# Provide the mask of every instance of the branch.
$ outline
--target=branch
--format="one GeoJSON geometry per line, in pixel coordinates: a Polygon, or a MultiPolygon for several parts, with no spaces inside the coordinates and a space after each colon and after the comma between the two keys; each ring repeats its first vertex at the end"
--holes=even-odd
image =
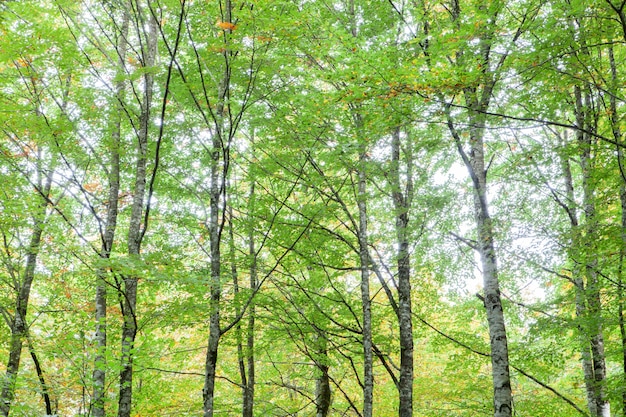
{"type": "MultiPolygon", "coordinates": [[[[560,393],[555,389],[544,383],[516,366],[510,364],[509,366],[536,383],[546,389],[578,411],[582,416],[589,417],[587,413],[579,407],[571,400],[560,393]]],[[[437,333],[447,339],[471,352],[483,357],[491,357],[491,354],[479,351],[451,336],[439,330],[418,315],[414,313],[413,314],[417,319],[437,333]]]]}

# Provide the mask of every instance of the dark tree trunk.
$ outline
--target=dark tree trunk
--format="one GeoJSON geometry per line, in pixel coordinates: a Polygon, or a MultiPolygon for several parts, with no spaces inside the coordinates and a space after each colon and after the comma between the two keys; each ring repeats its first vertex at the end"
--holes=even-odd
{"type": "Polygon", "coordinates": [[[408,235],[409,217],[409,209],[412,197],[412,174],[411,167],[413,162],[410,152],[408,152],[406,164],[408,171],[406,177],[406,191],[402,190],[400,174],[401,154],[401,146],[400,129],[398,128],[392,133],[392,163],[390,173],[392,185],[392,192],[396,221],[395,227],[396,231],[397,252],[396,256],[397,268],[398,296],[398,309],[400,349],[400,376],[398,385],[399,395],[399,417],[410,417],[414,414],[412,408],[413,396],[413,352],[414,348],[413,337],[410,271],[410,260],[408,235]]]}
{"type": "MultiPolygon", "coordinates": [[[[255,310],[254,300],[249,307],[247,329],[247,338],[245,359],[247,366],[247,380],[243,392],[243,413],[242,417],[253,417],[254,413],[254,396],[256,379],[254,350],[255,340],[255,310]]],[[[249,272],[250,278],[249,283],[249,287],[251,294],[257,289],[257,256],[255,244],[254,228],[251,224],[249,236],[249,248],[250,268],[249,272]]],[[[252,180],[249,197],[249,206],[252,211],[254,209],[255,191],[254,178],[252,180]]]]}
{"type": "Polygon", "coordinates": [[[46,410],[46,416],[52,416],[53,414],[52,403],[50,397],[50,391],[45,379],[45,375],[39,359],[31,339],[29,335],[27,335],[27,339],[28,347],[31,357],[35,366],[35,368],[41,388],[41,394],[43,398],[46,410]]]}
{"type": "Polygon", "coordinates": [[[326,335],[321,331],[317,339],[317,357],[315,360],[315,364],[318,372],[316,380],[315,402],[316,408],[316,417],[327,417],[330,411],[331,399],[331,392],[329,371],[329,367],[327,363],[328,357],[327,342],[326,335]]]}
{"type": "MultiPolygon", "coordinates": [[[[38,173],[37,188],[41,202],[36,213],[32,216],[33,224],[29,244],[26,250],[26,262],[21,277],[15,277],[16,290],[15,311],[11,318],[10,329],[9,357],[7,362],[5,375],[1,385],[0,400],[0,412],[2,416],[8,417],[15,394],[15,386],[21,358],[23,342],[28,336],[27,314],[31,290],[35,275],[35,269],[44,229],[49,195],[51,187],[53,174],[51,170],[44,179],[41,169],[38,173]]],[[[20,270],[19,266],[15,265],[14,271],[20,270]]]]}
{"type": "Polygon", "coordinates": [[[203,408],[205,417],[212,417],[214,412],[214,393],[219,343],[221,335],[220,320],[221,280],[221,255],[220,246],[221,226],[219,220],[221,193],[223,181],[221,174],[220,162],[221,158],[221,142],[215,134],[213,141],[213,146],[211,168],[210,211],[209,225],[208,225],[210,240],[210,293],[211,309],[205,368],[205,379],[203,391],[203,408]]]}

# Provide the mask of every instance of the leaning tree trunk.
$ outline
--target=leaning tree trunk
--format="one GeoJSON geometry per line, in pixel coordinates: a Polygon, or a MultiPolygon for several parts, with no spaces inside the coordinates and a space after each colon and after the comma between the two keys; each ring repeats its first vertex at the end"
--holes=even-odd
{"type": "MultiPolygon", "coordinates": [[[[586,320],[587,312],[587,306],[582,269],[576,262],[572,274],[572,281],[574,285],[575,295],[575,310],[576,316],[579,322],[578,329],[580,342],[581,362],[583,373],[588,408],[591,416],[597,416],[597,411],[593,381],[593,368],[589,341],[586,336],[587,332],[584,328],[583,324],[586,320]]],[[[565,203],[561,205],[565,210],[569,218],[571,231],[570,244],[568,255],[571,259],[575,259],[574,248],[579,243],[579,219],[574,190],[574,185],[568,152],[565,150],[561,156],[561,167],[565,188],[565,203]]],[[[567,146],[567,131],[563,139],[563,146],[567,146]]]]}
{"type": "MultiPolygon", "coordinates": [[[[447,123],[459,153],[471,179],[473,192],[473,208],[476,225],[477,244],[476,249],[480,255],[483,281],[483,297],[488,323],[491,353],[494,417],[511,417],[513,400],[509,367],[509,355],[504,316],[500,293],[497,260],[493,226],[488,204],[487,167],[485,163],[485,149],[484,140],[486,125],[486,116],[501,69],[507,55],[502,55],[498,61],[493,60],[491,52],[496,26],[496,21],[499,9],[488,4],[479,4],[478,8],[483,12],[488,12],[492,15],[486,21],[491,22],[477,29],[477,34],[479,54],[468,59],[467,52],[461,49],[455,52],[456,65],[464,71],[467,65],[478,65],[482,72],[482,83],[478,86],[465,86],[463,90],[466,112],[465,124],[469,127],[464,131],[459,133],[451,114],[451,104],[446,104],[447,123]],[[465,148],[461,133],[466,134],[469,142],[469,153],[465,148]]],[[[459,0],[453,0],[449,9],[454,23],[460,28],[461,7],[459,0]]]]}
{"type": "Polygon", "coordinates": [[[2,416],[8,417],[15,394],[16,380],[20,365],[23,342],[28,336],[27,312],[32,284],[34,280],[36,264],[44,229],[49,195],[51,187],[53,174],[50,170],[43,183],[43,173],[39,169],[37,184],[38,196],[41,200],[36,213],[32,216],[33,227],[27,249],[26,262],[21,278],[16,277],[16,290],[15,309],[11,318],[10,327],[9,357],[7,362],[5,375],[2,382],[0,396],[0,412],[2,416]]]}
{"type": "Polygon", "coordinates": [[[497,260],[494,239],[494,232],[487,199],[487,170],[485,164],[484,146],[485,114],[488,107],[494,83],[484,86],[479,101],[477,88],[466,88],[465,92],[466,104],[469,110],[468,118],[470,151],[466,152],[463,145],[461,135],[454,124],[450,112],[451,107],[447,106],[448,126],[456,144],[459,153],[467,169],[473,186],[474,214],[478,241],[476,248],[480,256],[482,270],[484,294],[483,299],[488,321],[491,355],[493,390],[494,417],[512,417],[512,395],[509,365],[509,354],[503,309],[500,295],[497,260]]]}
{"type": "Polygon", "coordinates": [[[484,291],[484,306],[486,310],[489,330],[491,353],[492,372],[494,399],[494,417],[510,417],[512,413],[512,396],[509,366],[509,358],[507,338],[502,304],[500,295],[497,263],[492,222],[487,201],[487,184],[484,155],[482,132],[477,132],[470,138],[472,145],[468,168],[474,187],[474,214],[476,223],[478,242],[478,250],[481,260],[484,291]]]}
{"type": "Polygon", "coordinates": [[[482,136],[476,137],[471,154],[469,171],[473,172],[474,182],[474,213],[476,221],[478,244],[478,249],[481,260],[484,290],[484,304],[487,314],[489,329],[491,352],[492,373],[494,396],[494,417],[509,417],[512,413],[512,397],[509,367],[509,356],[503,309],[500,295],[498,273],[492,221],[489,212],[487,200],[487,185],[482,136]]]}
{"type": "Polygon", "coordinates": [[[27,339],[28,349],[31,355],[33,361],[40,385],[41,393],[45,405],[46,411],[46,416],[51,416],[57,411],[52,409],[52,402],[50,396],[50,390],[48,385],[45,379],[45,375],[31,338],[27,333],[27,339]]]}

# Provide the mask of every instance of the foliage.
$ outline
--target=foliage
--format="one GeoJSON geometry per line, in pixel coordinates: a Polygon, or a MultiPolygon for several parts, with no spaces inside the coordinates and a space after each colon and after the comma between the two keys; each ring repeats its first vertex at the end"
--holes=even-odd
{"type": "Polygon", "coordinates": [[[273,1],[117,0],[105,1],[0,1],[0,310],[4,318],[0,349],[3,376],[11,353],[14,316],[30,254],[37,256],[27,313],[28,332],[19,335],[23,347],[10,415],[41,415],[45,409],[43,393],[48,393],[58,416],[91,416],[94,366],[106,371],[106,415],[117,413],[121,365],[126,277],[137,277],[136,339],[133,348],[133,415],[198,415],[205,406],[202,390],[210,325],[220,313],[214,412],[223,415],[240,415],[250,370],[242,371],[243,358],[254,362],[254,416],[315,415],[319,410],[318,388],[326,376],[332,392],[328,415],[360,415],[363,403],[363,322],[360,288],[359,170],[366,172],[374,366],[374,415],[397,415],[400,362],[396,188],[413,191],[407,210],[414,349],[413,414],[417,416],[472,416],[493,414],[489,332],[482,301],[473,187],[457,150],[475,147],[475,130],[482,126],[488,201],[491,210],[510,354],[515,413],[520,416],[573,416],[587,413],[588,386],[580,364],[584,341],[602,334],[608,375],[602,382],[615,415],[624,415],[625,352],[623,271],[626,252],[623,91],[626,16],[615,2],[556,1],[273,1]],[[140,227],[144,232],[141,254],[130,255],[126,233],[131,226],[141,118],[149,105],[145,204],[140,227]],[[97,364],[94,306],[97,278],[104,272],[108,300],[106,360],[97,364]],[[119,213],[110,257],[102,252],[115,156],[120,157],[119,213]],[[158,45],[154,65],[146,65],[145,44],[149,19],[156,19],[158,45]],[[44,233],[35,252],[29,239],[40,225],[44,233]],[[155,78],[153,101],[143,99],[149,77],[155,78]],[[392,157],[393,135],[400,137],[400,159],[392,157]],[[123,14],[130,16],[129,34],[121,41],[123,14]],[[43,385],[28,347],[33,349],[43,371],[43,385]],[[120,42],[129,47],[120,63],[120,42]],[[216,255],[220,273],[214,276],[216,255]]]}

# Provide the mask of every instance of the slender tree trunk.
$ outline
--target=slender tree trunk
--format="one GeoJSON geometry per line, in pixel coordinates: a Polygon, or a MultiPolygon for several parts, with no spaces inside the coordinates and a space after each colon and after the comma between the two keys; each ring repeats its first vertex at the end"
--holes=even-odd
{"type": "Polygon", "coordinates": [[[581,271],[586,280],[586,285],[582,283],[582,277],[578,277],[577,288],[584,294],[586,305],[584,320],[587,324],[583,326],[587,333],[582,337],[587,337],[589,349],[583,345],[583,362],[587,353],[591,351],[590,360],[593,374],[589,376],[589,370],[585,368],[585,378],[592,377],[590,383],[593,394],[593,401],[589,408],[592,416],[605,417],[610,417],[610,404],[608,400],[606,389],[606,363],[605,359],[602,314],[602,307],[600,297],[601,284],[597,272],[597,250],[593,239],[598,235],[595,202],[595,186],[592,174],[594,169],[593,162],[593,138],[587,131],[595,131],[597,124],[597,119],[592,110],[592,97],[590,92],[583,93],[579,87],[575,87],[575,100],[576,124],[581,129],[577,131],[577,142],[581,149],[580,156],[582,175],[584,226],[584,235],[578,248],[580,252],[583,266],[581,271]]]}
{"type": "MultiPolygon", "coordinates": [[[[582,366],[588,409],[591,416],[597,416],[597,410],[593,383],[594,375],[589,341],[586,335],[587,333],[583,325],[586,319],[587,313],[587,306],[582,269],[579,265],[575,264],[573,269],[572,278],[575,288],[575,292],[576,316],[579,321],[578,329],[580,337],[581,366],[582,366]]],[[[571,239],[569,257],[575,259],[574,249],[579,243],[579,223],[574,192],[573,180],[569,157],[566,152],[561,157],[561,167],[565,184],[566,196],[566,210],[570,220],[571,234],[571,239]]],[[[567,136],[565,136],[564,145],[567,145],[567,136]]]]}
{"type": "MultiPolygon", "coordinates": [[[[594,374],[589,339],[587,336],[588,332],[584,325],[580,324],[577,329],[580,333],[581,351],[581,363],[585,385],[588,409],[592,417],[598,416],[598,412],[596,400],[596,396],[594,386],[594,374]]],[[[576,316],[581,323],[586,321],[588,313],[587,311],[584,282],[580,268],[575,268],[573,275],[576,294],[575,296],[576,308],[576,316]]]]}
{"type": "MultiPolygon", "coordinates": [[[[139,130],[137,134],[137,153],[135,169],[135,182],[133,192],[133,199],[127,239],[129,257],[138,258],[141,252],[141,245],[144,233],[142,225],[146,193],[148,137],[154,78],[151,72],[146,72],[143,77],[144,85],[143,99],[140,105],[139,130]]],[[[122,332],[120,386],[118,413],[118,417],[130,417],[132,402],[133,364],[133,350],[137,329],[137,316],[136,312],[138,277],[134,276],[125,276],[123,281],[124,289],[121,302],[122,306],[123,322],[122,332]]],[[[138,35],[145,40],[145,45],[142,49],[142,66],[149,68],[154,65],[156,57],[157,23],[150,15],[147,19],[150,29],[146,31],[143,27],[143,19],[138,16],[135,25],[138,35]]],[[[143,13],[139,7],[137,13],[143,13]]]]}
{"type": "Polygon", "coordinates": [[[45,375],[41,365],[41,363],[35,350],[32,340],[27,333],[27,338],[28,348],[32,359],[35,366],[35,368],[41,388],[41,394],[43,398],[46,410],[46,416],[52,416],[53,414],[52,403],[50,397],[50,391],[45,379],[45,375]]]}
{"type": "MultiPolygon", "coordinates": [[[[91,412],[94,417],[105,417],[106,356],[107,336],[107,287],[106,280],[108,272],[106,268],[100,268],[97,272],[95,307],[95,315],[96,323],[95,334],[96,354],[94,358],[93,383],[93,393],[91,405],[91,412]]],[[[124,81],[118,81],[115,85],[115,111],[113,115],[114,121],[111,138],[108,204],[100,253],[101,259],[108,259],[111,255],[117,223],[120,180],[120,144],[122,111],[121,104],[123,97],[124,81]]],[[[124,8],[121,27],[117,42],[118,60],[118,75],[123,76],[127,46],[127,40],[129,25],[129,10],[124,8]]]]}
{"type": "Polygon", "coordinates": [[[412,409],[413,393],[413,352],[414,348],[413,339],[412,313],[410,271],[410,259],[408,235],[407,231],[409,223],[409,207],[412,195],[412,175],[410,171],[413,161],[409,155],[406,164],[408,168],[406,192],[402,191],[400,172],[401,148],[400,129],[398,128],[392,133],[392,164],[390,172],[392,184],[392,192],[396,221],[395,226],[396,230],[397,248],[396,260],[397,264],[399,337],[400,343],[400,375],[398,387],[399,393],[399,417],[410,417],[414,414],[412,409]]]}
{"type": "Polygon", "coordinates": [[[330,411],[331,399],[331,392],[329,371],[328,358],[327,339],[326,334],[322,331],[318,331],[316,348],[317,357],[315,360],[318,374],[316,380],[315,402],[316,408],[316,417],[327,417],[330,411]]]}
{"type": "Polygon", "coordinates": [[[625,285],[623,277],[624,271],[624,264],[626,261],[626,169],[624,168],[626,164],[626,159],[623,154],[623,149],[619,146],[617,153],[621,179],[620,189],[621,221],[621,236],[622,244],[620,252],[620,257],[618,271],[618,283],[617,287],[618,293],[618,318],[621,338],[622,360],[622,415],[626,417],[626,333],[624,297],[625,297],[624,286],[625,285]]]}
{"type": "MultiPolygon", "coordinates": [[[[613,137],[617,144],[616,149],[616,160],[619,171],[620,181],[620,191],[619,191],[621,214],[621,238],[622,244],[620,250],[617,278],[618,312],[618,320],[621,338],[622,360],[622,379],[621,398],[622,416],[626,417],[626,331],[624,298],[626,295],[624,291],[624,281],[623,277],[624,269],[624,262],[626,262],[626,160],[623,147],[624,143],[620,126],[620,116],[618,112],[617,102],[615,94],[610,94],[609,102],[610,106],[609,111],[613,137]]],[[[608,45],[608,51],[611,73],[612,88],[616,91],[619,82],[614,54],[613,45],[608,45]]],[[[626,23],[626,18],[623,9],[617,12],[622,23],[626,23]]],[[[623,35],[626,39],[626,30],[623,35]]],[[[625,31],[626,26],[623,27],[625,31]]]]}
{"type": "MultiPolygon", "coordinates": [[[[366,170],[367,158],[366,145],[362,143],[359,147],[357,202],[359,216],[358,237],[361,278],[362,323],[363,351],[363,417],[371,417],[373,412],[373,388],[374,384],[373,377],[372,336],[371,321],[371,306],[369,282],[370,278],[370,264],[368,243],[367,218],[367,177],[366,170]]],[[[358,20],[354,0],[348,0],[349,25],[348,29],[354,39],[358,38],[358,20]]],[[[357,135],[357,140],[363,140],[362,129],[363,129],[361,117],[356,108],[353,114],[357,135]]]]}
{"type": "MultiPolygon", "coordinates": [[[[373,413],[373,372],[372,339],[371,304],[369,282],[370,276],[368,239],[367,198],[367,176],[366,172],[367,156],[365,149],[361,149],[359,157],[358,180],[357,201],[359,216],[359,225],[358,236],[361,278],[362,325],[363,351],[363,368],[364,373],[363,378],[363,417],[372,417],[373,413]]],[[[360,120],[357,120],[357,124],[360,124],[360,120]]]]}
{"type": "MultiPolygon", "coordinates": [[[[249,307],[247,329],[247,338],[245,359],[247,364],[247,382],[244,388],[243,401],[243,417],[253,417],[254,413],[254,397],[256,376],[255,369],[254,344],[255,340],[255,306],[253,300],[249,307]]],[[[249,286],[251,293],[256,290],[258,277],[257,276],[257,257],[255,243],[254,228],[252,225],[252,218],[250,218],[249,249],[250,266],[249,275],[249,286]]],[[[252,179],[249,196],[249,206],[252,211],[255,205],[255,184],[254,179],[252,179]]]]}
{"type": "MultiPolygon", "coordinates": [[[[489,212],[487,179],[488,167],[485,163],[485,152],[484,139],[486,124],[485,114],[488,110],[501,66],[506,56],[496,62],[492,62],[491,51],[495,31],[498,8],[494,8],[489,4],[479,4],[478,8],[491,14],[488,24],[480,28],[478,33],[479,63],[484,78],[480,86],[467,86],[462,90],[467,111],[467,131],[469,142],[469,153],[465,150],[462,137],[454,124],[450,111],[450,105],[446,106],[448,126],[456,144],[457,150],[462,159],[470,177],[473,187],[474,213],[478,243],[476,247],[480,256],[482,269],[484,300],[488,324],[490,340],[493,389],[494,417],[511,417],[513,402],[509,367],[509,354],[506,330],[500,293],[497,261],[492,220],[489,212]],[[496,70],[490,69],[495,64],[496,70]]],[[[460,25],[461,8],[459,0],[453,0],[449,8],[454,24],[460,25]]],[[[461,49],[456,52],[456,64],[463,68],[468,64],[466,52],[461,49]]]]}
{"type": "Polygon", "coordinates": [[[43,196],[48,196],[51,188],[53,174],[51,170],[45,178],[44,182],[43,173],[39,167],[37,184],[38,190],[41,195],[41,202],[36,213],[32,216],[33,226],[27,251],[26,261],[21,278],[16,283],[16,291],[15,308],[10,325],[11,333],[9,347],[9,357],[7,362],[5,376],[1,382],[0,403],[0,412],[2,416],[8,417],[15,394],[16,381],[22,354],[23,341],[28,337],[27,313],[31,289],[35,274],[35,269],[45,224],[46,211],[48,203],[43,196]]]}
{"type": "Polygon", "coordinates": [[[484,114],[487,109],[493,84],[484,87],[480,101],[477,97],[477,90],[473,88],[467,88],[465,92],[466,104],[470,110],[468,117],[470,150],[469,154],[464,150],[461,137],[452,120],[448,109],[448,125],[456,143],[457,149],[463,160],[473,184],[474,210],[478,242],[477,247],[481,261],[484,292],[484,306],[486,310],[489,330],[491,353],[494,409],[494,417],[512,417],[512,395],[509,365],[509,356],[507,338],[502,304],[500,294],[497,262],[492,221],[490,216],[487,198],[487,170],[485,165],[484,144],[484,133],[485,125],[484,114]]]}
{"type": "Polygon", "coordinates": [[[494,417],[510,417],[512,413],[512,397],[509,367],[509,359],[507,338],[499,287],[498,272],[492,223],[487,204],[487,188],[482,149],[482,140],[478,140],[480,150],[474,146],[473,170],[477,178],[474,190],[474,206],[478,235],[480,256],[483,273],[484,301],[489,327],[491,351],[492,373],[494,396],[494,417]]]}
{"type": "MultiPolygon", "coordinates": [[[[254,345],[255,311],[254,302],[252,301],[248,308],[248,319],[246,331],[246,344],[245,349],[243,343],[242,330],[240,321],[236,326],[237,353],[242,389],[242,417],[253,417],[254,411],[255,372],[254,351],[254,345]]],[[[255,198],[255,186],[254,177],[251,178],[250,190],[248,196],[249,245],[248,256],[250,261],[249,272],[249,287],[251,295],[255,290],[257,283],[257,261],[255,245],[255,236],[253,214],[254,216],[255,198]]],[[[234,236],[232,222],[232,211],[229,206],[229,217],[231,221],[229,230],[230,234],[233,281],[235,296],[239,297],[239,287],[236,266],[234,236]]],[[[239,317],[242,313],[242,309],[239,301],[236,301],[235,314],[239,317]]]]}
{"type": "Polygon", "coordinates": [[[205,381],[203,391],[203,408],[205,417],[212,417],[214,412],[214,394],[219,342],[221,336],[220,321],[221,282],[220,225],[219,219],[221,192],[221,185],[223,181],[220,177],[221,143],[216,134],[213,140],[211,171],[210,202],[209,230],[210,242],[210,293],[211,309],[205,366],[205,381]]]}
{"type": "MultiPolygon", "coordinates": [[[[205,377],[203,391],[203,417],[213,417],[214,411],[216,370],[217,366],[219,342],[222,335],[222,330],[220,326],[221,296],[222,289],[221,274],[221,239],[223,227],[224,214],[227,209],[227,180],[229,164],[229,151],[224,147],[229,147],[233,132],[228,132],[224,125],[226,108],[230,106],[225,100],[230,89],[230,68],[231,52],[229,46],[232,29],[224,29],[224,38],[225,46],[222,55],[224,62],[223,74],[219,88],[215,114],[213,115],[214,127],[212,141],[210,175],[211,180],[209,202],[210,213],[207,227],[209,232],[210,248],[210,292],[211,310],[209,322],[209,333],[205,363],[205,377]],[[219,220],[222,213],[222,221],[219,220]]],[[[232,9],[233,5],[230,0],[225,0],[224,5],[220,4],[222,22],[233,22],[232,9]]]]}
{"type": "MultiPolygon", "coordinates": [[[[242,417],[253,417],[254,413],[254,402],[255,382],[256,380],[255,375],[254,345],[255,339],[254,335],[255,323],[255,309],[254,305],[250,305],[249,310],[249,314],[247,326],[247,338],[245,359],[247,367],[247,380],[243,390],[243,408],[242,417]]],[[[256,284],[256,270],[250,277],[250,288],[254,291],[256,284]]],[[[256,269],[256,265],[252,268],[256,269]]]]}

